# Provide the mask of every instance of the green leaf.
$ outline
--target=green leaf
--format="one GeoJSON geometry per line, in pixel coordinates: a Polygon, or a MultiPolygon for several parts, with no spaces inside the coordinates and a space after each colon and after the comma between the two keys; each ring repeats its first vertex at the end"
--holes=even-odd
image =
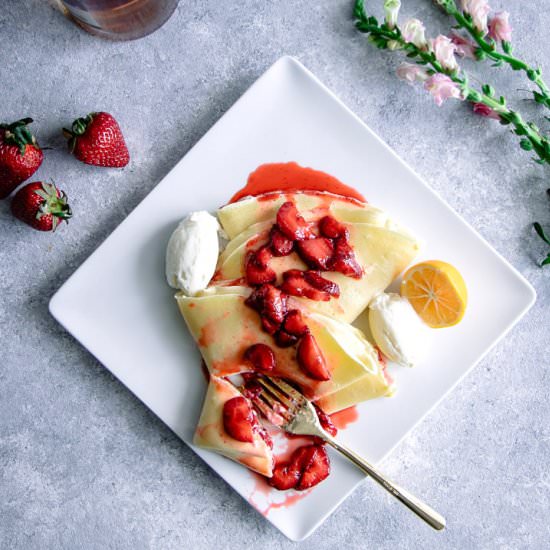
{"type": "Polygon", "coordinates": [[[534,90],[533,91],[533,95],[536,103],[541,104],[545,104],[546,100],[545,96],[542,94],[534,90]]]}
{"type": "Polygon", "coordinates": [[[546,235],[540,223],[536,222],[533,225],[534,228],[539,237],[545,242],[550,245],[550,238],[546,236],[546,235]]]}
{"type": "MultiPolygon", "coordinates": [[[[535,81],[537,78],[537,74],[535,70],[533,70],[531,69],[526,72],[527,76],[531,81],[535,81]]],[[[514,68],[514,65],[512,65],[512,68],[514,68]]],[[[515,70],[517,70],[516,68],[515,70]]]]}
{"type": "Polygon", "coordinates": [[[484,84],[482,87],[483,93],[487,95],[488,96],[493,97],[495,94],[495,90],[492,86],[488,84],[484,84]]]}
{"type": "Polygon", "coordinates": [[[507,54],[511,54],[513,50],[513,47],[511,43],[507,41],[502,41],[502,47],[503,51],[507,54]]]}
{"type": "Polygon", "coordinates": [[[531,151],[533,148],[533,144],[527,139],[523,139],[521,140],[520,141],[520,146],[523,150],[527,151],[531,151]]]}
{"type": "Polygon", "coordinates": [[[470,90],[468,94],[468,98],[467,98],[469,101],[478,103],[480,102],[482,98],[481,94],[478,92],[474,90],[470,90]]]}
{"type": "Polygon", "coordinates": [[[477,48],[475,51],[475,56],[477,60],[481,61],[486,59],[487,55],[485,51],[480,48],[477,48]]]}
{"type": "Polygon", "coordinates": [[[541,262],[540,266],[543,267],[550,264],[550,254],[549,254],[546,259],[545,259],[541,262]]]}

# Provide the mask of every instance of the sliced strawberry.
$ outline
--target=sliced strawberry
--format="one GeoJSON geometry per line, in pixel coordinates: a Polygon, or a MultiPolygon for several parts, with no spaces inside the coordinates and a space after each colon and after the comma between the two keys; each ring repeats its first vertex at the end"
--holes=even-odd
{"type": "Polygon", "coordinates": [[[268,262],[272,259],[273,255],[271,249],[269,245],[263,246],[254,253],[254,259],[257,264],[262,267],[268,267],[268,262]]]}
{"type": "Polygon", "coordinates": [[[308,332],[308,328],[303,319],[301,312],[297,309],[293,309],[288,312],[285,318],[283,323],[282,328],[285,332],[298,337],[304,336],[308,332]]]}
{"type": "Polygon", "coordinates": [[[299,366],[311,377],[317,380],[326,381],[332,377],[327,367],[323,354],[314,337],[310,332],[301,338],[297,351],[297,358],[299,366]]]}
{"type": "Polygon", "coordinates": [[[347,239],[349,237],[349,233],[346,227],[341,223],[331,216],[324,216],[319,222],[319,228],[322,235],[328,238],[335,239],[343,236],[347,239]]]}
{"type": "Polygon", "coordinates": [[[287,490],[293,488],[297,490],[304,490],[312,487],[324,480],[330,474],[330,463],[325,449],[322,445],[314,444],[300,447],[294,451],[289,461],[277,464],[273,471],[273,476],[267,481],[270,485],[280,490],[287,490]]]}
{"type": "Polygon", "coordinates": [[[263,266],[257,261],[255,253],[249,253],[245,261],[246,281],[251,285],[260,285],[275,282],[277,273],[267,266],[263,266]]]}
{"type": "Polygon", "coordinates": [[[275,335],[279,329],[280,327],[280,323],[275,322],[267,317],[261,316],[261,321],[262,329],[267,333],[271,335],[275,335]]]}
{"type": "Polygon", "coordinates": [[[288,201],[281,205],[277,214],[277,225],[284,235],[290,239],[299,241],[311,238],[314,236],[307,222],[300,214],[293,202],[288,201]]]}
{"type": "Polygon", "coordinates": [[[294,335],[287,332],[281,329],[277,332],[276,337],[276,342],[278,346],[283,348],[290,347],[294,345],[298,342],[298,338],[294,335]]]}
{"type": "Polygon", "coordinates": [[[320,445],[313,445],[308,448],[308,453],[302,460],[302,474],[297,485],[295,486],[296,490],[303,490],[311,488],[327,478],[330,473],[330,462],[324,446],[320,445]]]}
{"type": "Polygon", "coordinates": [[[294,241],[281,232],[277,225],[274,225],[270,233],[270,238],[271,248],[273,255],[278,256],[285,256],[291,253],[293,249],[294,245],[294,241]]]}
{"type": "Polygon", "coordinates": [[[278,323],[282,323],[287,312],[287,296],[279,289],[271,285],[264,285],[265,290],[263,302],[262,315],[267,317],[271,320],[278,323]]]}
{"type": "Polygon", "coordinates": [[[323,429],[333,437],[337,435],[338,430],[332,421],[329,415],[326,414],[320,407],[313,403],[315,409],[321,425],[323,429]]]}
{"type": "Polygon", "coordinates": [[[324,237],[318,237],[311,239],[303,240],[297,242],[297,249],[300,256],[306,263],[309,266],[314,269],[327,270],[334,251],[333,244],[331,240],[324,237]]]}
{"type": "Polygon", "coordinates": [[[330,263],[330,269],[339,272],[343,274],[357,279],[362,277],[363,272],[361,267],[357,261],[353,250],[347,241],[344,237],[339,237],[335,242],[334,254],[330,263]]]}
{"type": "Polygon", "coordinates": [[[259,343],[249,347],[245,352],[244,357],[245,361],[251,364],[255,369],[266,372],[272,371],[275,367],[276,363],[275,356],[270,347],[264,344],[259,343]]]}
{"type": "Polygon", "coordinates": [[[272,477],[268,480],[268,484],[279,490],[286,490],[294,488],[300,480],[301,471],[297,462],[290,460],[292,461],[277,464],[273,470],[272,477]]]}
{"type": "Polygon", "coordinates": [[[304,272],[297,270],[289,270],[283,274],[283,282],[280,288],[286,293],[295,296],[302,297],[306,297],[313,300],[320,301],[326,301],[330,300],[330,294],[317,289],[305,280],[304,272]]]}
{"type": "Polygon", "coordinates": [[[223,421],[225,431],[233,438],[242,442],[253,442],[253,428],[255,423],[255,419],[252,408],[248,401],[245,397],[239,396],[228,400],[224,403],[223,410],[223,421]]]}
{"type": "Polygon", "coordinates": [[[328,293],[329,294],[334,297],[339,297],[340,293],[339,286],[335,283],[321,276],[320,272],[316,271],[305,271],[304,274],[305,281],[317,289],[328,293]]]}
{"type": "Polygon", "coordinates": [[[245,304],[255,310],[259,312],[262,310],[265,291],[263,287],[261,287],[254,289],[250,296],[245,300],[245,304]]]}

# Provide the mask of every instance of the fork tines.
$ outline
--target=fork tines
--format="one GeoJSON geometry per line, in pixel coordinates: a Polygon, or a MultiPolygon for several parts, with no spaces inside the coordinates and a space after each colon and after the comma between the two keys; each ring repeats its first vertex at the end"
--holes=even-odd
{"type": "Polygon", "coordinates": [[[258,384],[260,391],[254,394],[252,398],[253,403],[263,415],[273,424],[281,427],[291,421],[295,413],[296,409],[303,405],[306,400],[304,396],[280,378],[270,377],[262,375],[254,379],[258,384]]]}

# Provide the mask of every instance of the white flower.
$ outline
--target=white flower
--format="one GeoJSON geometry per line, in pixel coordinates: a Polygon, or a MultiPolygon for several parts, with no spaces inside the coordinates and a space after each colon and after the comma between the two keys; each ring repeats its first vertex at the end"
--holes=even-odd
{"type": "Polygon", "coordinates": [[[402,35],[405,41],[413,43],[416,46],[421,49],[426,48],[427,44],[425,36],[425,28],[423,24],[420,20],[414,18],[409,20],[405,23],[401,29],[402,35]]]}
{"type": "Polygon", "coordinates": [[[491,10],[487,0],[462,0],[462,7],[463,11],[471,16],[474,25],[477,30],[485,34],[488,32],[487,21],[488,15],[491,10]]]}
{"type": "Polygon", "coordinates": [[[437,60],[441,64],[443,68],[449,71],[455,71],[459,68],[455,57],[456,45],[447,37],[443,35],[439,35],[436,39],[431,39],[431,46],[437,60]]]}
{"type": "Polygon", "coordinates": [[[418,82],[423,82],[427,80],[429,76],[427,70],[423,67],[418,65],[407,63],[402,63],[398,68],[396,72],[397,76],[401,79],[411,84],[418,82]]]}
{"type": "Polygon", "coordinates": [[[389,28],[392,29],[397,25],[397,21],[399,10],[401,6],[401,0],[385,0],[384,5],[385,16],[385,20],[389,28]]]}

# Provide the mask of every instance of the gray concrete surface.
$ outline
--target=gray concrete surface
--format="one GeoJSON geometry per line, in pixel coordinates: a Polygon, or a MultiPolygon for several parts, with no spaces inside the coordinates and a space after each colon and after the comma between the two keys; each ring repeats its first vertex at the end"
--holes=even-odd
{"type": "MultiPolygon", "coordinates": [[[[0,119],[10,120],[32,115],[42,144],[52,146],[37,176],[53,179],[69,192],[77,215],[68,228],[54,235],[36,233],[10,218],[8,200],[0,203],[0,549],[61,549],[292,548],[290,543],[228,487],[48,315],[47,304],[51,295],[202,135],[273,61],[284,54],[295,55],[350,106],[536,287],[539,298],[531,312],[384,464],[384,469],[412,490],[425,495],[450,518],[448,531],[436,535],[368,483],[358,489],[312,537],[299,545],[305,549],[365,548],[548,549],[550,536],[549,271],[535,266],[545,249],[529,227],[537,219],[550,226],[550,209],[544,193],[549,184],[550,170],[533,164],[505,128],[471,115],[465,104],[451,103],[438,110],[424,94],[398,82],[393,73],[398,56],[377,51],[351,28],[351,0],[182,1],[174,17],[157,33],[134,43],[111,43],[91,37],[68,22],[44,0],[4,0],[0,13],[0,119]],[[120,120],[134,159],[125,171],[85,169],[65,153],[58,127],[69,124],[75,116],[99,109],[110,111],[120,120]]],[[[511,10],[517,52],[542,66],[550,78],[549,5],[547,0],[493,1],[494,6],[511,10]]],[[[471,65],[472,72],[507,90],[514,103],[548,127],[539,109],[523,101],[525,82],[511,71],[471,65]]],[[[404,12],[425,20],[432,34],[449,26],[428,0],[406,0],[404,12]]]]}

